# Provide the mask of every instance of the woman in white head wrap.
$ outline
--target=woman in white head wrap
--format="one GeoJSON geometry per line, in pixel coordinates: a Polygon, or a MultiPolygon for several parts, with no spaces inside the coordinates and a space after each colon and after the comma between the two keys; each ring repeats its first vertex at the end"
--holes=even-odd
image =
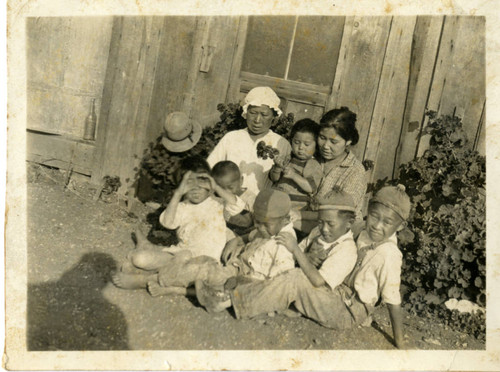
{"type": "Polygon", "coordinates": [[[244,178],[243,187],[256,194],[261,190],[271,185],[268,174],[273,164],[273,159],[264,159],[257,157],[257,144],[263,140],[267,145],[278,149],[281,155],[289,155],[292,150],[287,140],[270,129],[282,113],[279,107],[280,99],[270,87],[255,87],[248,93],[241,103],[243,111],[242,116],[246,119],[247,128],[230,132],[225,135],[217,145],[207,159],[212,168],[218,161],[229,160],[237,164],[244,178]]]}

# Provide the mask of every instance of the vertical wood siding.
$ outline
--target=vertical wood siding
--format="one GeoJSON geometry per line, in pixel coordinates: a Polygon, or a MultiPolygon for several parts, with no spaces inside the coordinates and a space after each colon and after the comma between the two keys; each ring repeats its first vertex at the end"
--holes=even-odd
{"type": "Polygon", "coordinates": [[[103,95],[108,106],[104,111],[106,116],[101,116],[102,129],[98,133],[92,180],[99,184],[104,176],[119,176],[122,183],[121,191],[124,192],[130,184],[134,177],[134,167],[138,165],[140,160],[136,158],[146,145],[145,137],[152,99],[154,79],[162,36],[163,19],[159,17],[117,17],[113,25],[112,37],[115,42],[110,53],[110,59],[108,63],[108,70],[113,70],[104,87],[103,95]]]}
{"type": "MultiPolygon", "coordinates": [[[[241,71],[249,22],[248,17],[137,17],[28,19],[28,128],[81,136],[90,98],[97,98],[99,116],[93,179],[97,182],[105,175],[119,175],[123,180],[133,177],[133,169],[148,143],[161,134],[164,120],[169,112],[183,110],[203,126],[213,125],[218,119],[217,103],[235,102],[257,82],[270,81],[270,77],[241,71]]],[[[282,97],[287,112],[296,112],[297,118],[308,117],[319,119],[325,111],[335,107],[346,106],[358,114],[360,141],[352,150],[362,160],[372,160],[375,164],[369,175],[372,180],[396,176],[398,166],[423,153],[428,145],[428,138],[420,136],[427,108],[443,114],[456,114],[462,118],[471,146],[485,154],[485,17],[452,16],[384,17],[338,17],[341,30],[333,41],[338,59],[332,62],[333,80],[330,86],[319,86],[275,78],[273,86],[282,97]]],[[[279,27],[280,20],[276,18],[273,25],[279,27]]],[[[297,38],[306,31],[299,29],[297,38]]],[[[301,72],[305,66],[294,66],[301,72]]]]}
{"type": "Polygon", "coordinates": [[[79,138],[83,137],[85,119],[89,112],[91,98],[96,99],[96,110],[100,109],[111,35],[113,17],[61,17],[59,18],[28,18],[26,23],[27,39],[27,128],[36,130],[66,135],[79,138]]]}

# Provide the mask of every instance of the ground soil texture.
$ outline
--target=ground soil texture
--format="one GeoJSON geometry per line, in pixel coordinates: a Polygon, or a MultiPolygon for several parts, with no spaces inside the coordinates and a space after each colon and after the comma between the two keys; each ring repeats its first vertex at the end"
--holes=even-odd
{"type": "MultiPolygon", "coordinates": [[[[92,201],[96,190],[83,180],[73,177],[64,188],[65,175],[57,170],[31,165],[28,169],[28,318],[27,342],[29,350],[181,350],[318,349],[352,349],[394,349],[388,313],[385,307],[377,308],[372,326],[342,331],[336,331],[324,328],[305,318],[288,318],[282,315],[264,316],[250,320],[236,320],[231,310],[215,315],[209,314],[192,299],[180,296],[153,298],[144,290],[123,290],[115,287],[110,280],[111,272],[117,269],[129,250],[135,247],[130,233],[138,226],[146,233],[152,228],[146,216],[152,211],[143,205],[135,206],[131,211],[114,195],[105,195],[97,201],[92,201]]],[[[410,349],[484,349],[486,345],[467,334],[453,331],[441,324],[404,313],[404,336],[410,349]]]]}

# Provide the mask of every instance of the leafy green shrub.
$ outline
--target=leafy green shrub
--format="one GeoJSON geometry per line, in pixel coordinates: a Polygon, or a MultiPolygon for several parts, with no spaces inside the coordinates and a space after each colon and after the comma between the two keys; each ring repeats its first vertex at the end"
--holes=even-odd
{"type": "Polygon", "coordinates": [[[429,122],[424,132],[431,135],[429,148],[422,156],[400,167],[399,182],[405,185],[415,209],[411,225],[416,238],[412,241],[401,244],[404,258],[402,279],[410,288],[407,307],[418,311],[431,304],[438,305],[450,298],[470,300],[484,306],[486,301],[485,290],[485,167],[485,158],[470,148],[460,118],[452,116],[444,116],[437,118],[435,112],[428,112],[429,122]]]}
{"type": "MultiPolygon", "coordinates": [[[[136,180],[139,189],[146,183],[149,185],[149,192],[144,195],[137,195],[143,201],[148,201],[152,200],[160,203],[166,205],[170,199],[175,186],[175,173],[182,159],[191,156],[198,155],[206,158],[224,135],[230,131],[246,128],[246,121],[241,115],[242,110],[239,104],[228,104],[219,104],[216,109],[221,113],[219,122],[212,127],[204,128],[199,142],[191,149],[185,152],[179,153],[174,153],[167,150],[161,143],[161,136],[157,138],[154,143],[150,143],[148,148],[144,150],[143,157],[140,164],[140,167],[135,169],[136,173],[136,180]]],[[[274,132],[287,137],[294,121],[294,116],[291,114],[281,116],[276,124],[271,128],[274,132]]],[[[137,194],[141,194],[139,190],[137,194]]]]}

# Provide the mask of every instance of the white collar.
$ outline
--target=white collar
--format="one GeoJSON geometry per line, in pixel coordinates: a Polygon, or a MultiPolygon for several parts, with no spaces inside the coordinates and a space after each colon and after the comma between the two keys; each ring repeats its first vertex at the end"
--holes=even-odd
{"type": "Polygon", "coordinates": [[[346,233],[342,235],[337,239],[333,242],[330,243],[323,240],[321,236],[321,234],[318,228],[318,234],[319,232],[318,239],[322,244],[329,246],[327,247],[329,247],[335,244],[336,245],[341,243],[346,240],[350,240],[349,239],[354,241],[352,231],[349,229],[346,233]]]}

